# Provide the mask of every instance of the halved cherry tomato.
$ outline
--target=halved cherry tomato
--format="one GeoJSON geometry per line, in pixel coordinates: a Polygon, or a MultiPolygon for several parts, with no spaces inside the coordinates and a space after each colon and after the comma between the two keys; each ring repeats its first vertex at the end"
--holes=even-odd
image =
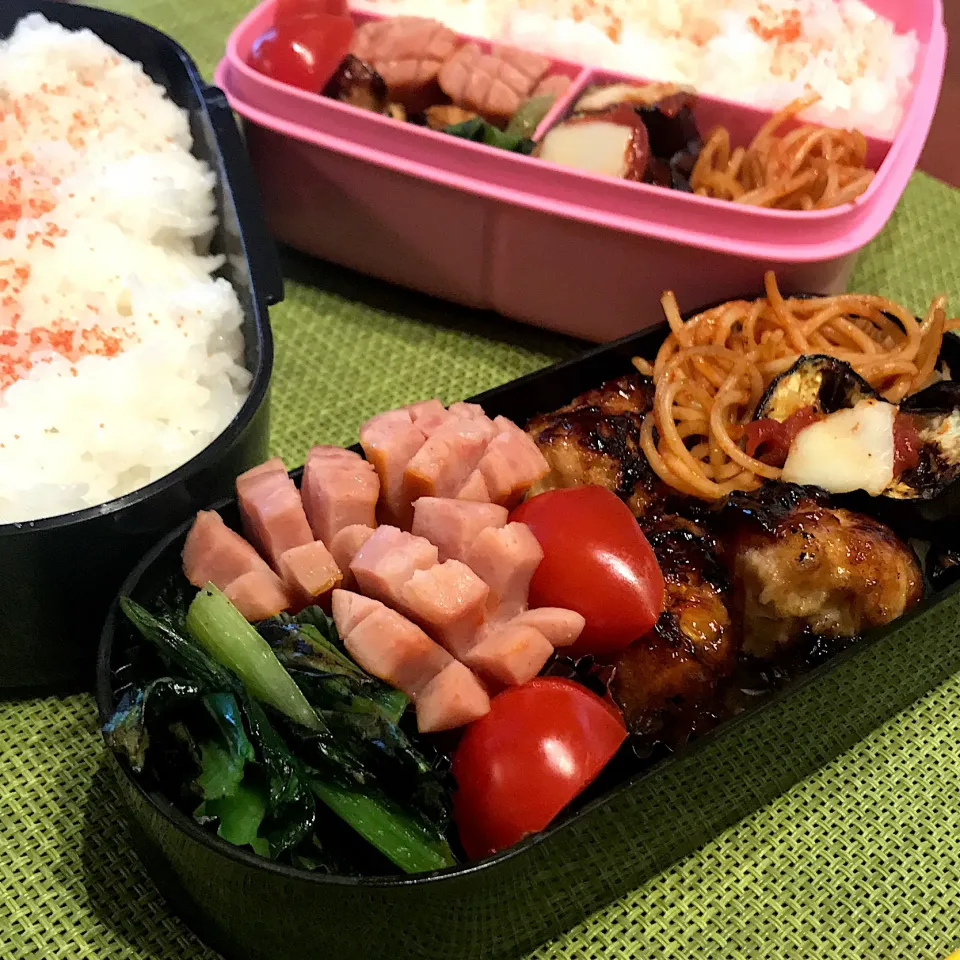
{"type": "Polygon", "coordinates": [[[492,699],[490,713],[468,726],[454,754],[452,771],[458,785],[454,797],[454,817],[466,853],[472,858],[484,857],[510,846],[530,834],[545,829],[562,810],[592,782],[617,751],[627,735],[619,713],[586,688],[565,678],[539,678],[505,691],[492,699]]]}
{"type": "Polygon", "coordinates": [[[248,62],[256,70],[277,81],[319,94],[343,58],[348,53],[354,30],[353,22],[347,17],[316,13],[303,18],[283,20],[260,36],[253,44],[248,62]]]}
{"type": "Polygon", "coordinates": [[[574,656],[615,654],[651,630],[664,608],[664,581],[656,557],[629,509],[616,495],[601,487],[585,486],[547,492],[522,503],[509,518],[529,525],[545,554],[531,581],[530,607],[551,606],[571,608],[585,617],[586,624],[578,641],[564,652],[574,656]]]}

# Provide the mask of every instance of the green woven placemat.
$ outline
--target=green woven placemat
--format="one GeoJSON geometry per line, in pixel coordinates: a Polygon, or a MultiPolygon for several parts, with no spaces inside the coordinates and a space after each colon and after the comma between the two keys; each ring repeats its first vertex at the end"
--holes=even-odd
{"type": "MultiPolygon", "coordinates": [[[[771,805],[722,835],[699,852],[541,950],[530,960],[599,960],[603,958],[791,960],[941,960],[960,940],[960,676],[771,805]]],[[[212,960],[213,956],[171,915],[131,850],[104,760],[91,697],[77,696],[0,704],[0,960],[212,960]]],[[[576,352],[576,342],[427,300],[292,255],[286,257],[287,301],[271,313],[277,342],[273,436],[275,452],[296,463],[312,442],[349,442],[363,418],[384,407],[435,394],[452,401],[576,352]]],[[[960,305],[960,285],[954,265],[960,249],[960,193],[917,175],[887,230],[864,254],[851,286],[893,297],[920,311],[932,292],[944,290],[960,305]]],[[[229,29],[247,7],[234,0],[117,0],[112,7],[147,20],[179,38],[209,75],[229,29]]]]}

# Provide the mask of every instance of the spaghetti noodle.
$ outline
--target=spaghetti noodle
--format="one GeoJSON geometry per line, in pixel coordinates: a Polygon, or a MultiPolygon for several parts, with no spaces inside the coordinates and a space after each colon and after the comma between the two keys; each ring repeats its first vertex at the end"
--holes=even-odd
{"type": "Polygon", "coordinates": [[[867,141],[860,131],[802,125],[784,135],[777,132],[788,122],[821,99],[817,94],[812,94],[792,102],[768,120],[747,148],[732,149],[729,132],[721,126],[709,135],[701,151],[691,177],[691,187],[696,194],[748,205],[794,210],[826,209],[851,202],[866,191],[875,174],[866,168],[867,141]]]}
{"type": "Polygon", "coordinates": [[[745,453],[744,433],[768,384],[806,354],[825,354],[848,363],[888,401],[896,403],[931,382],[945,331],[960,326],[960,320],[946,320],[946,297],[935,298],[922,322],[898,304],[881,297],[854,294],[806,299],[782,297],[772,271],[765,276],[765,299],[729,302],[683,321],[672,291],[664,294],[662,304],[671,330],[652,364],[634,357],[634,367],[655,380],[654,407],[642,423],[641,446],[654,471],[675,490],[704,499],[718,499],[735,490],[754,490],[766,479],[779,479],[781,470],[745,453]]]}

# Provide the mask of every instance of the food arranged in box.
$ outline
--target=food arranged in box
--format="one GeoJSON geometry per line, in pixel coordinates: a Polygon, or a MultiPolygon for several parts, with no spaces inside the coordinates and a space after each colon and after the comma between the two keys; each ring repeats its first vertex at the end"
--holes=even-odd
{"type": "MultiPolygon", "coordinates": [[[[499,42],[525,36],[522,11],[505,26],[488,10],[482,38],[457,33],[434,19],[387,16],[395,7],[387,0],[353,11],[335,50],[325,49],[314,75],[279,83],[284,67],[277,53],[298,30],[315,30],[293,0],[269,1],[256,9],[234,30],[216,76],[235,109],[247,120],[247,135],[271,227],[280,239],[302,250],[417,289],[594,340],[607,340],[633,329],[656,305],[655,289],[682,290],[682,309],[740,294],[767,268],[776,269],[785,290],[842,290],[858,252],[887,222],[921,153],[937,101],[946,52],[941,10],[936,0],[901,8],[813,1],[796,6],[805,16],[783,39],[758,22],[737,33],[729,24],[697,50],[706,63],[733,41],[775,51],[764,82],[738,89],[704,82],[706,66],[648,74],[624,64],[625,39],[617,56],[562,59],[555,52],[586,49],[562,42],[572,27],[558,14],[554,45],[535,53],[499,42]],[[836,57],[825,54],[824,31],[835,37],[836,57]],[[839,26],[823,16],[833,9],[844,11],[839,26]],[[686,269],[693,254],[699,270],[686,269]]],[[[729,20],[740,4],[715,5],[729,20]]],[[[345,24],[349,16],[342,10],[324,16],[345,24]]],[[[434,15],[457,17],[441,5],[434,15]]]]}

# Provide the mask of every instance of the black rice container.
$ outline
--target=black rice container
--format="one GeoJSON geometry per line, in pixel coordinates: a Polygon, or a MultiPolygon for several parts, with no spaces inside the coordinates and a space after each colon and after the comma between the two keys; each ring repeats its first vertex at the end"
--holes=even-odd
{"type": "Polygon", "coordinates": [[[21,17],[36,11],[70,29],[88,28],[124,55],[142,64],[148,75],[167,90],[172,101],[189,112],[195,153],[217,173],[216,206],[218,221],[211,252],[227,257],[221,273],[236,289],[244,312],[245,362],[254,377],[249,396],[232,423],[205,450],[171,474],[135,492],[101,506],[33,522],[0,525],[0,690],[5,696],[22,689],[82,687],[91,684],[98,626],[125,575],[150,544],[201,507],[230,493],[235,475],[266,457],[269,435],[268,389],[274,357],[267,307],[282,300],[283,286],[276,251],[267,232],[249,162],[232,114],[220,89],[205,85],[195,65],[173,40],[141,22],[108,12],[53,0],[2,0],[0,7],[0,38],[8,37],[21,17]]]}
{"type": "MultiPolygon", "coordinates": [[[[726,722],[685,749],[616,784],[545,831],[496,856],[460,867],[412,877],[361,879],[320,876],[279,866],[233,847],[206,832],[158,793],[147,791],[125,763],[112,755],[140,857],[168,901],[204,940],[230,960],[370,960],[490,960],[517,957],[664,869],[805,777],[960,668],[960,584],[933,596],[906,618],[869,635],[752,710],[726,722]]],[[[653,356],[665,333],[663,328],[631,337],[475,397],[491,415],[504,414],[521,423],[629,370],[632,355],[653,356]]],[[[143,650],[115,604],[105,625],[98,664],[97,696],[101,722],[108,720],[128,685],[140,685],[143,650]]],[[[182,526],[150,551],[124,584],[123,592],[148,604],[178,567],[187,526],[182,526]]],[[[233,501],[219,505],[226,522],[238,522],[233,501]]]]}

